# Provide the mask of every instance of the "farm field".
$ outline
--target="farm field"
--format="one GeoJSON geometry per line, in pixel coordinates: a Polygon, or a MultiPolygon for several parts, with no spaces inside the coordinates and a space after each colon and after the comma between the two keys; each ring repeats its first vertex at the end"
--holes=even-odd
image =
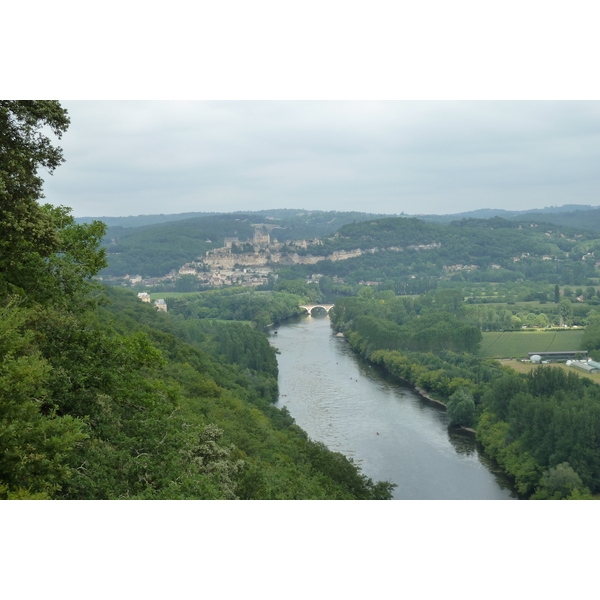
{"type": "Polygon", "coordinates": [[[482,332],[483,338],[478,355],[482,357],[501,358],[516,357],[514,358],[527,357],[529,352],[541,352],[556,351],[579,350],[584,334],[584,330],[580,330],[519,332],[482,332]]]}

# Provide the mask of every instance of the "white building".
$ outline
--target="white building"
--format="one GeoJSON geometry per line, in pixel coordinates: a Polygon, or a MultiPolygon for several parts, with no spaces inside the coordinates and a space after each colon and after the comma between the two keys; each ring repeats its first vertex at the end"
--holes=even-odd
{"type": "Polygon", "coordinates": [[[167,307],[166,303],[164,299],[159,299],[155,300],[154,305],[157,310],[161,312],[167,312],[167,307]]]}

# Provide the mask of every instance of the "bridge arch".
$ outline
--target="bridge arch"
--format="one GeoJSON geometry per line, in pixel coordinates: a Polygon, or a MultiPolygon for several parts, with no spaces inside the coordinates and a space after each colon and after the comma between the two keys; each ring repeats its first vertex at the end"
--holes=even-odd
{"type": "Polygon", "coordinates": [[[328,313],[334,305],[335,304],[313,304],[311,305],[300,305],[300,308],[304,308],[310,316],[312,313],[313,309],[317,308],[321,308],[323,309],[328,313]]]}

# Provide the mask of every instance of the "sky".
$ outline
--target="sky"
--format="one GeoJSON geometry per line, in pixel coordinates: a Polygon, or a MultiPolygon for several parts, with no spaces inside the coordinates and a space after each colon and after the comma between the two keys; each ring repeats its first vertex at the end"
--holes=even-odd
{"type": "Polygon", "coordinates": [[[448,214],[486,208],[520,210],[567,204],[600,205],[600,101],[399,101],[331,100],[135,101],[61,101],[71,117],[71,125],[60,141],[66,162],[45,179],[46,201],[71,207],[76,217],[195,212],[230,212],[285,208],[370,212],[386,214],[448,214]]]}

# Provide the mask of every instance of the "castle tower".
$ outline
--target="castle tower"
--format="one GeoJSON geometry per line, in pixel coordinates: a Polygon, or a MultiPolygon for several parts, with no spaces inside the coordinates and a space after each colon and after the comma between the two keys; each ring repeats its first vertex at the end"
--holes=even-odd
{"type": "Polygon", "coordinates": [[[268,232],[264,232],[261,226],[256,226],[254,230],[253,244],[254,246],[265,247],[269,246],[270,242],[270,236],[268,232]]]}

